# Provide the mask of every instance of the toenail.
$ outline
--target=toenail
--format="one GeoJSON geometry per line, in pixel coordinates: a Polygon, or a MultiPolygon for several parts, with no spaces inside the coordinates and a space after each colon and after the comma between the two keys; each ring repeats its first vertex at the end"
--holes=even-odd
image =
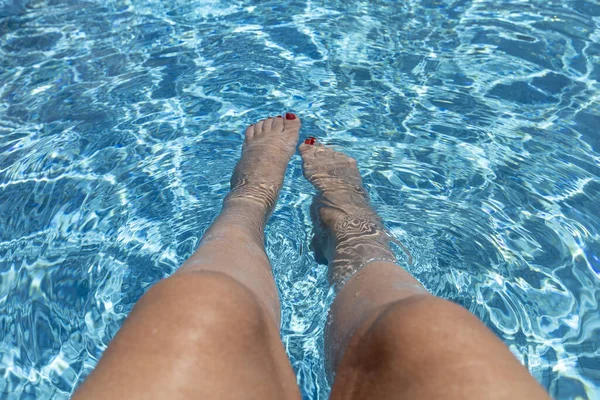
{"type": "Polygon", "coordinates": [[[316,138],[314,137],[308,137],[305,141],[304,143],[308,145],[314,145],[316,142],[316,138]]]}
{"type": "Polygon", "coordinates": [[[280,115],[278,115],[277,118],[282,118],[282,116],[280,115]]]}
{"type": "Polygon", "coordinates": [[[295,114],[291,113],[286,113],[285,116],[286,119],[289,120],[295,120],[296,118],[295,114]]]}

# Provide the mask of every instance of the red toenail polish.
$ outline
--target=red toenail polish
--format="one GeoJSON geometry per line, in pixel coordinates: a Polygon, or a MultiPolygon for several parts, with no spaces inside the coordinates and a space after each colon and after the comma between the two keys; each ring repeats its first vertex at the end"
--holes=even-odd
{"type": "Polygon", "coordinates": [[[316,142],[316,138],[314,137],[308,137],[305,141],[304,143],[308,145],[314,145],[316,142]]]}
{"type": "Polygon", "coordinates": [[[278,115],[277,118],[282,118],[282,116],[280,115],[278,115]]]}
{"type": "Polygon", "coordinates": [[[286,119],[289,120],[295,120],[296,118],[295,114],[291,113],[286,113],[285,116],[286,119]]]}

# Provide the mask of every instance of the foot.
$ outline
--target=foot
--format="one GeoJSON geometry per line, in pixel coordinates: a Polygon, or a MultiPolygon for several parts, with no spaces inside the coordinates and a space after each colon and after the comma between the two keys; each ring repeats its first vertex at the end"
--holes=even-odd
{"type": "Polygon", "coordinates": [[[321,145],[302,144],[300,148],[305,176],[320,193],[315,198],[311,209],[315,230],[315,236],[312,243],[318,261],[329,264],[331,283],[339,288],[366,263],[376,260],[384,260],[395,262],[395,257],[390,248],[390,239],[380,219],[370,206],[368,196],[362,184],[362,180],[355,160],[347,155],[321,145]]]}
{"type": "Polygon", "coordinates": [[[248,127],[242,150],[242,156],[235,169],[231,181],[231,191],[226,200],[226,204],[243,203],[247,206],[257,206],[264,210],[266,217],[275,206],[288,164],[296,148],[301,123],[298,117],[288,112],[284,117],[268,118],[248,127]]]}

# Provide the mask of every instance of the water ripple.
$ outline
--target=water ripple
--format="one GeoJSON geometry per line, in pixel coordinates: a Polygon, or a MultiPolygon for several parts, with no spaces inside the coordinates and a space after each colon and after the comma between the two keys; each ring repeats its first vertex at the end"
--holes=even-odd
{"type": "MultiPolygon", "coordinates": [[[[241,147],[243,127],[259,118],[293,109],[303,117],[304,131],[357,157],[372,201],[394,235],[409,247],[416,261],[411,271],[434,293],[461,303],[484,321],[557,399],[600,398],[599,300],[600,296],[600,142],[598,138],[600,78],[600,6],[593,0],[545,1],[440,0],[292,2],[157,0],[58,0],[0,0],[0,361],[0,398],[65,398],[92,369],[136,300],[155,282],[173,272],[195,249],[204,230],[219,210],[241,147]]],[[[267,243],[282,301],[282,334],[305,399],[326,399],[329,389],[323,366],[323,332],[328,304],[333,300],[325,268],[316,264],[308,248],[311,232],[308,209],[313,191],[301,175],[299,158],[293,158],[280,202],[268,227],[267,243]]]]}

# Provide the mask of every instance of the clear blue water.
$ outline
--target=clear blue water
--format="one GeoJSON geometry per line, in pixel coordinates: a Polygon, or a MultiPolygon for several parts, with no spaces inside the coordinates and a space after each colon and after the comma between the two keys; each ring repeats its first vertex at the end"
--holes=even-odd
{"type": "MultiPolygon", "coordinates": [[[[330,1],[42,0],[30,1],[0,0],[0,398],[66,398],[91,370],[137,299],[149,286],[172,273],[193,251],[206,227],[217,214],[240,149],[244,127],[258,119],[290,110],[304,118],[303,135],[314,135],[357,157],[374,205],[396,236],[408,245],[416,261],[411,271],[434,293],[464,305],[494,330],[550,393],[558,399],[600,398],[600,54],[600,3],[596,0],[490,0],[330,1]]],[[[283,303],[282,335],[305,399],[326,399],[329,390],[323,368],[322,334],[326,308],[331,299],[324,268],[316,264],[308,247],[311,225],[307,214],[313,189],[302,177],[297,155],[292,161],[279,205],[268,226],[267,243],[283,303]]]]}

